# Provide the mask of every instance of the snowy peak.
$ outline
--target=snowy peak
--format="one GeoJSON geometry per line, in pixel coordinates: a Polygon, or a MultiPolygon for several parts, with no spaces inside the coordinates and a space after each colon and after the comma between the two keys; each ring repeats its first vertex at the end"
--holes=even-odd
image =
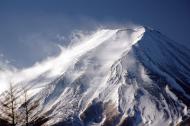
{"type": "MultiPolygon", "coordinates": [[[[53,114],[55,117],[48,124],[53,124],[57,122],[62,125],[115,125],[121,126],[124,125],[149,125],[153,126],[166,125],[175,125],[182,121],[188,113],[189,99],[189,84],[190,76],[188,64],[189,63],[188,56],[189,50],[172,41],[160,33],[149,28],[139,27],[140,28],[130,29],[104,30],[95,34],[89,41],[87,39],[85,46],[86,51],[75,57],[76,62],[70,64],[62,76],[57,80],[50,83],[51,87],[46,88],[44,91],[45,93],[48,89],[50,93],[40,96],[44,98],[44,104],[45,110],[50,108],[54,109],[53,114]],[[61,116],[63,118],[56,118],[61,116]]],[[[77,46],[84,47],[80,45],[85,43],[81,43],[77,46]]]]}
{"type": "Polygon", "coordinates": [[[190,70],[189,66],[190,62],[190,51],[184,47],[180,45],[158,32],[150,28],[144,27],[130,28],[132,29],[99,30],[89,35],[81,35],[82,37],[75,40],[71,46],[67,48],[63,48],[59,56],[51,58],[31,67],[17,72],[12,75],[16,83],[25,82],[31,86],[33,99],[41,99],[41,113],[48,113],[49,119],[46,125],[95,126],[124,126],[128,125],[133,126],[143,125],[150,126],[161,126],[176,125],[185,119],[189,117],[190,95],[190,70]],[[43,87],[36,91],[36,87],[43,87]],[[20,78],[23,74],[26,78],[20,78]]]}

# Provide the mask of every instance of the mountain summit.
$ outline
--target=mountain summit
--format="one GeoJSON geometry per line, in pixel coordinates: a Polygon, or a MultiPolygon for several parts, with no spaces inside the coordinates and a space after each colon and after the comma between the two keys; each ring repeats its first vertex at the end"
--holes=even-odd
{"type": "Polygon", "coordinates": [[[24,73],[28,80],[14,79],[18,82],[26,82],[33,86],[40,85],[44,86],[32,95],[31,99],[41,99],[40,104],[41,108],[40,112],[45,113],[50,119],[46,125],[65,126],[143,126],[160,126],[177,125],[189,118],[190,96],[190,50],[163,35],[158,31],[145,27],[138,27],[130,29],[99,30],[66,49],[62,49],[61,55],[43,62],[42,65],[38,64],[25,70],[18,72],[16,78],[24,73]],[[32,77],[28,76],[31,72],[33,72],[32,77]]]}

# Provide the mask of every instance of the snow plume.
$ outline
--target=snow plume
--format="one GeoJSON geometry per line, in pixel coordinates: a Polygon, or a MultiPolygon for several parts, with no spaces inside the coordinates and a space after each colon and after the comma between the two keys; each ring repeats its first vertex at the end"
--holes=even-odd
{"type": "Polygon", "coordinates": [[[9,64],[11,62],[5,58],[3,54],[0,54],[0,93],[8,88],[8,84],[10,80],[10,79],[13,75],[13,74],[16,69],[17,68],[15,68],[9,64]]]}
{"type": "MultiPolygon", "coordinates": [[[[1,88],[0,92],[1,92],[6,89],[4,85],[8,85],[9,81],[15,84],[24,83],[28,85],[35,85],[38,87],[51,82],[53,80],[66,72],[68,68],[72,67],[75,63],[79,61],[81,57],[88,53],[94,49],[99,50],[92,53],[92,54],[99,64],[103,65],[102,68],[106,70],[109,67],[121,56],[123,52],[130,48],[133,44],[141,38],[145,30],[141,27],[136,29],[138,31],[134,31],[130,29],[122,30],[116,29],[112,30],[108,29],[99,29],[94,32],[87,35],[82,33],[83,32],[77,32],[77,34],[73,34],[73,36],[69,46],[66,47],[60,46],[61,51],[59,55],[54,57],[50,57],[45,60],[41,62],[38,62],[29,68],[9,70],[10,69],[1,70],[0,72],[1,88]]],[[[92,61],[90,62],[94,62],[96,61],[92,61]]]]}

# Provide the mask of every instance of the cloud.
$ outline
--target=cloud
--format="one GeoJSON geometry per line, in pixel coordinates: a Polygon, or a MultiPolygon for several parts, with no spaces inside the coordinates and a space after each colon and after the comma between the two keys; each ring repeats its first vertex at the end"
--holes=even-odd
{"type": "Polygon", "coordinates": [[[10,82],[10,78],[14,75],[13,74],[16,70],[16,68],[14,66],[10,65],[10,61],[5,58],[4,55],[5,54],[0,54],[0,84],[1,88],[0,89],[0,93],[5,90],[8,89],[8,85],[9,87],[8,83],[10,82]]]}

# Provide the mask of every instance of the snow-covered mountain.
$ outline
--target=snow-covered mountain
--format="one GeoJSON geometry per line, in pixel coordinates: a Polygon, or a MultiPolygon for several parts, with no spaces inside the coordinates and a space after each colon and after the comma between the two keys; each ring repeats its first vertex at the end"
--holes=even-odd
{"type": "Polygon", "coordinates": [[[47,60],[30,68],[24,70],[18,71],[12,75],[14,81],[18,82],[25,82],[35,87],[44,86],[37,90],[33,87],[32,99],[41,99],[41,113],[45,113],[51,119],[45,124],[49,125],[72,126],[163,126],[176,125],[183,121],[189,117],[190,97],[190,50],[163,35],[159,32],[150,28],[144,27],[138,27],[129,29],[99,30],[92,34],[79,40],[67,49],[63,49],[59,56],[47,60]],[[22,76],[26,77],[23,80],[22,76]]]}

